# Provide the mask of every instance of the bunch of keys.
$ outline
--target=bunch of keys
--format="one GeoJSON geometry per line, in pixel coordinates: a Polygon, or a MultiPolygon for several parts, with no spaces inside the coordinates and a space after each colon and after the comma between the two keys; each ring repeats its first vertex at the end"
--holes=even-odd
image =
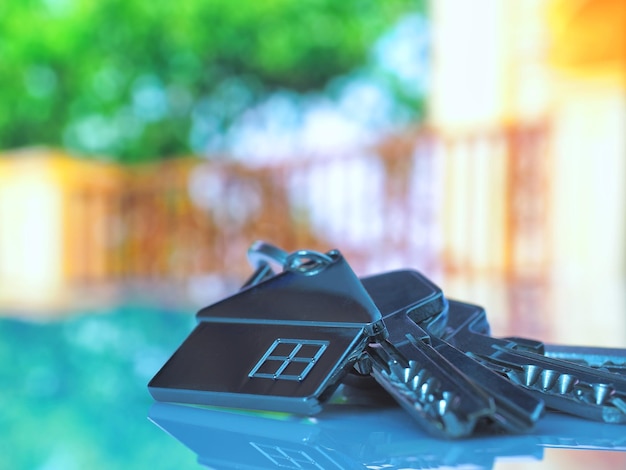
{"type": "Polygon", "coordinates": [[[429,435],[447,438],[460,438],[478,434],[523,433],[532,429],[546,407],[593,420],[611,423],[626,423],[626,376],[623,372],[626,352],[599,348],[583,349],[561,346],[550,347],[528,338],[493,338],[483,308],[447,299],[436,285],[415,270],[392,271],[359,279],[337,249],[326,253],[302,250],[290,254],[272,245],[258,241],[249,248],[248,258],[256,270],[239,292],[199,311],[195,329],[149,383],[149,390],[155,400],[307,414],[318,413],[342,384],[354,388],[364,381],[349,379],[356,376],[380,384],[429,435]]]}

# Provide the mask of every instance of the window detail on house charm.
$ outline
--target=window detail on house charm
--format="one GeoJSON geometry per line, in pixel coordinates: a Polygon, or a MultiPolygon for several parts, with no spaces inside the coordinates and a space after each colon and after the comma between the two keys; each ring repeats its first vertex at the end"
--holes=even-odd
{"type": "Polygon", "coordinates": [[[290,339],[277,339],[273,343],[249,373],[248,376],[252,378],[267,378],[277,380],[303,381],[317,361],[322,355],[328,345],[328,341],[290,339]]]}

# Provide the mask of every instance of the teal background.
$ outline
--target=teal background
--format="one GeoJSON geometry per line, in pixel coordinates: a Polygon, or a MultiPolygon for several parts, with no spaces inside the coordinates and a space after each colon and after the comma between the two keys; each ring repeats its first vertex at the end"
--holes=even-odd
{"type": "Polygon", "coordinates": [[[150,306],[129,304],[107,310],[86,312],[50,322],[35,322],[6,318],[0,320],[0,469],[28,469],[197,468],[195,456],[148,420],[147,413],[153,401],[146,387],[147,382],[191,330],[194,322],[193,312],[179,312],[150,306]]]}

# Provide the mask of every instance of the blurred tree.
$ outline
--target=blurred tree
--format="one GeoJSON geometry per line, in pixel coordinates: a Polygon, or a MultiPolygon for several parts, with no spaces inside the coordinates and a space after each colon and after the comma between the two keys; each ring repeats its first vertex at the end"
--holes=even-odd
{"type": "Polygon", "coordinates": [[[322,89],[333,77],[346,73],[364,63],[372,42],[403,13],[423,11],[425,1],[399,0],[302,0],[240,1],[222,0],[9,0],[0,4],[0,148],[38,144],[59,145],[82,153],[108,155],[121,161],[132,162],[190,151],[190,137],[194,113],[203,113],[203,134],[222,132],[246,109],[266,95],[282,88],[305,92],[322,89]]]}

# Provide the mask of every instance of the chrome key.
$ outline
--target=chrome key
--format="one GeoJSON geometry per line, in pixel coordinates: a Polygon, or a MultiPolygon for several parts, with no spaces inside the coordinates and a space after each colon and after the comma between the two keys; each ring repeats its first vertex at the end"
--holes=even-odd
{"type": "MultiPolygon", "coordinates": [[[[483,393],[491,396],[495,407],[490,418],[492,430],[519,433],[530,431],[543,412],[543,401],[522,390],[503,377],[465,355],[464,353],[431,333],[442,334],[448,317],[448,305],[440,288],[418,272],[410,271],[397,271],[361,279],[363,284],[381,312],[389,333],[388,342],[392,343],[405,357],[411,357],[417,347],[411,339],[422,339],[421,349],[429,350],[432,346],[441,359],[431,353],[430,357],[443,364],[452,364],[465,376],[462,380],[466,383],[472,381],[472,388],[479,387],[483,393]],[[430,337],[420,327],[424,326],[429,329],[430,337]]],[[[480,425],[486,430],[486,420],[480,425]]],[[[488,324],[483,326],[488,329],[488,324]]]]}
{"type": "MultiPolygon", "coordinates": [[[[361,279],[363,284],[383,314],[389,336],[386,340],[370,344],[367,350],[367,356],[359,363],[360,367],[370,372],[379,384],[393,396],[426,431],[435,436],[454,438],[468,436],[483,428],[491,420],[495,410],[492,398],[469,379],[456,367],[432,347],[429,334],[415,322],[430,323],[434,329],[440,329],[447,315],[447,302],[440,289],[422,275],[414,271],[396,271],[361,279]]],[[[461,354],[467,362],[472,361],[461,354]]]]}
{"type": "Polygon", "coordinates": [[[442,334],[447,323],[448,307],[448,302],[440,288],[419,272],[412,270],[398,270],[361,278],[361,282],[381,312],[385,316],[401,311],[415,323],[435,334],[442,334]]]}
{"type": "Polygon", "coordinates": [[[602,370],[608,372],[626,375],[626,349],[567,345],[543,343],[538,341],[525,338],[516,337],[504,338],[508,339],[516,343],[519,347],[532,350],[551,358],[562,360],[593,368],[602,370]]]}
{"type": "Polygon", "coordinates": [[[436,436],[454,438],[471,436],[492,418],[495,410],[493,400],[453,365],[437,352],[429,343],[429,335],[408,317],[402,313],[385,318],[385,323],[390,334],[386,340],[370,344],[366,350],[372,375],[381,386],[390,393],[417,422],[429,433],[436,436]]]}
{"type": "Polygon", "coordinates": [[[494,431],[502,430],[513,433],[523,433],[531,431],[544,412],[544,402],[542,398],[534,396],[516,386],[491,369],[476,361],[445,341],[433,335],[430,341],[437,351],[454,364],[493,398],[496,409],[492,418],[494,431]]]}
{"type": "Polygon", "coordinates": [[[449,300],[449,310],[448,323],[443,338],[470,356],[510,379],[514,383],[542,398],[548,407],[582,417],[612,423],[626,423],[626,377],[575,363],[545,356],[543,352],[543,343],[534,340],[494,338],[477,332],[488,331],[485,311],[480,307],[473,305],[449,300]]]}

